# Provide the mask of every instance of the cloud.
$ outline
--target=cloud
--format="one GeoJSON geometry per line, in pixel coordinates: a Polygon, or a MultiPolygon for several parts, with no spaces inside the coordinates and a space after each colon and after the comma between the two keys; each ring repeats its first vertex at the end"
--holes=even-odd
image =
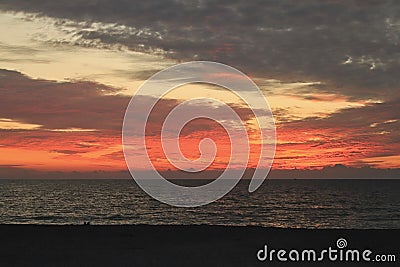
{"type": "MultiPolygon", "coordinates": [[[[2,104],[0,108],[0,121],[7,126],[12,125],[6,129],[35,129],[56,132],[111,131],[116,131],[120,132],[125,111],[131,97],[119,94],[118,90],[98,83],[83,81],[59,82],[28,77],[19,72],[0,69],[0,91],[2,104]]],[[[158,134],[167,115],[183,100],[163,98],[158,101],[149,117],[148,124],[148,134],[158,134]]],[[[211,116],[217,114],[220,120],[227,120],[231,118],[228,111],[219,106],[210,107],[207,101],[191,101],[183,104],[186,111],[191,113],[195,118],[200,110],[211,116]]],[[[254,118],[253,112],[246,107],[236,104],[229,104],[245,123],[254,118]]],[[[143,113],[154,100],[152,96],[135,96],[141,99],[133,109],[139,113],[143,113]]],[[[196,127],[189,127],[185,129],[185,133],[189,134],[199,130],[209,130],[213,126],[204,120],[196,127]]],[[[178,112],[177,116],[185,115],[178,112]]]]}
{"type": "Polygon", "coordinates": [[[345,164],[357,166],[366,164],[366,159],[379,157],[381,161],[375,166],[384,167],[394,167],[399,166],[391,158],[398,155],[400,140],[399,134],[400,128],[400,124],[398,116],[394,111],[400,109],[400,99],[385,103],[372,103],[364,107],[343,109],[324,118],[308,118],[301,120],[287,122],[279,125],[278,130],[278,137],[280,144],[277,151],[276,162],[277,166],[286,164],[290,162],[292,166],[303,167],[321,167],[328,164],[332,165],[337,164],[345,164]]]}
{"type": "Polygon", "coordinates": [[[284,125],[289,129],[292,128],[300,128],[299,126],[304,123],[310,128],[314,129],[327,128],[333,126],[349,130],[368,129],[375,131],[380,130],[392,131],[399,130],[398,114],[393,111],[400,109],[400,98],[386,103],[371,103],[363,107],[343,109],[325,118],[307,118],[301,121],[295,121],[284,125]],[[380,127],[371,127],[375,122],[380,127]]]}
{"type": "MultiPolygon", "coordinates": [[[[18,148],[21,152],[31,150],[49,152],[49,157],[56,160],[81,161],[85,159],[93,164],[92,169],[104,164],[124,169],[125,167],[121,151],[121,131],[123,115],[130,97],[119,95],[117,90],[100,84],[88,82],[57,82],[30,78],[16,71],[0,70],[0,91],[2,102],[0,109],[0,118],[6,122],[11,122],[19,127],[1,130],[0,149],[11,149],[18,148]],[[30,129],[24,129],[33,124],[37,126],[30,129]],[[75,127],[82,130],[67,130],[75,127]]],[[[282,119],[278,127],[278,148],[274,164],[275,168],[284,168],[288,166],[307,167],[319,167],[345,162],[350,165],[366,164],[365,159],[380,158],[380,166],[386,166],[384,158],[398,155],[400,139],[398,135],[400,128],[400,121],[395,111],[400,109],[400,100],[393,100],[383,103],[371,103],[362,107],[342,109],[324,118],[286,119],[288,110],[282,109],[275,110],[276,115],[282,119]]],[[[187,150],[194,155],[198,151],[197,142],[206,136],[213,138],[220,137],[216,140],[226,152],[228,147],[224,133],[215,122],[203,119],[187,125],[181,133],[187,150]]],[[[158,102],[150,116],[147,128],[147,136],[150,144],[153,148],[152,155],[159,159],[164,154],[156,147],[161,147],[159,141],[161,126],[167,115],[180,101],[176,99],[163,99],[158,102]]],[[[248,108],[232,104],[231,106],[246,124],[252,120],[253,114],[248,108]]],[[[138,111],[153,100],[148,96],[142,96],[141,106],[137,106],[138,111]]],[[[224,118],[224,111],[216,105],[215,112],[224,118]]],[[[204,106],[200,105],[193,109],[194,114],[204,106]]],[[[221,154],[221,161],[215,166],[220,166],[225,158],[221,154]]],[[[9,164],[22,164],[21,160],[9,164]]]]}
{"type": "MultiPolygon", "coordinates": [[[[1,160],[9,165],[14,165],[29,161],[26,166],[41,169],[48,169],[61,168],[70,170],[74,168],[93,169],[101,168],[124,169],[125,165],[121,151],[121,132],[123,116],[130,98],[119,94],[116,89],[92,82],[58,82],[40,79],[32,79],[16,71],[0,70],[0,93],[2,104],[0,108],[0,117],[4,127],[0,129],[1,138],[0,143],[1,153],[10,156],[1,160]]],[[[155,161],[159,160],[162,153],[160,138],[162,124],[169,113],[181,100],[164,98],[158,101],[149,118],[146,130],[155,161]]],[[[208,120],[199,120],[188,124],[181,132],[188,151],[198,153],[196,142],[207,136],[212,138],[218,136],[216,143],[223,143],[226,147],[231,148],[226,143],[227,137],[223,138],[220,132],[224,130],[216,123],[208,120]]],[[[253,113],[247,108],[232,104],[232,107],[242,119],[245,124],[253,118],[253,113]]],[[[138,105],[133,108],[141,115],[154,99],[150,96],[138,96],[140,100],[138,105]]],[[[201,110],[211,110],[206,102],[198,102],[187,111],[194,117],[201,110]]],[[[212,107],[212,114],[218,114],[222,120],[227,120],[231,117],[220,106],[212,107]]],[[[225,157],[224,149],[219,151],[220,158],[225,157]]],[[[228,127],[235,127],[233,123],[228,121],[228,127]]],[[[164,167],[167,159],[160,163],[164,167]]]]}
{"type": "Polygon", "coordinates": [[[272,1],[194,1],[164,0],[150,1],[98,0],[86,1],[80,0],[68,1],[34,0],[30,1],[12,0],[0,3],[0,9],[28,12],[36,12],[42,15],[58,18],[58,26],[74,33],[75,43],[83,45],[121,45],[135,51],[146,51],[152,53],[161,53],[168,57],[179,60],[214,60],[229,64],[257,77],[272,77],[286,81],[321,81],[321,85],[314,88],[315,92],[334,93],[348,96],[355,99],[377,99],[386,100],[399,97],[399,85],[397,75],[400,69],[400,54],[398,50],[400,26],[400,4],[395,0],[377,1],[324,1],[312,0],[299,2],[294,0],[272,1]]]}
{"type": "Polygon", "coordinates": [[[128,97],[118,95],[115,89],[107,86],[91,82],[80,81],[74,82],[59,82],[37,79],[32,79],[16,71],[0,70],[0,92],[1,96],[0,117],[22,122],[33,124],[40,125],[42,129],[48,129],[52,130],[73,128],[90,129],[116,130],[121,128],[124,111],[129,101],[128,97]]]}

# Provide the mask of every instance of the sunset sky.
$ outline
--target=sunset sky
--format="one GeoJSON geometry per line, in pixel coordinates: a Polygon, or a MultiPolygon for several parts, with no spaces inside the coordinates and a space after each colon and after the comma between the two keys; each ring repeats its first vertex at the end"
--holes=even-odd
{"type": "MultiPolygon", "coordinates": [[[[9,170],[19,169],[39,171],[85,172],[126,170],[121,143],[121,129],[125,110],[132,95],[145,80],[158,71],[181,62],[200,60],[216,61],[230,65],[247,74],[262,90],[272,109],[277,129],[277,146],[273,169],[318,168],[340,164],[352,167],[400,168],[400,124],[399,120],[400,100],[400,4],[396,1],[287,0],[279,1],[182,1],[66,0],[12,0],[0,2],[0,169],[9,170]]],[[[233,107],[250,129],[254,119],[247,106],[234,95],[219,87],[208,85],[187,85],[175,90],[160,101],[153,115],[154,128],[149,129],[148,141],[155,164],[160,170],[171,169],[159,146],[160,133],[158,128],[167,112],[180,102],[199,96],[213,97],[233,107]]],[[[211,169],[225,168],[229,154],[229,141],[223,129],[215,123],[205,120],[200,120],[184,128],[181,141],[183,153],[194,158],[198,157],[198,141],[205,137],[214,138],[218,148],[217,158],[211,169]]],[[[251,148],[257,155],[257,144],[251,148]]]]}

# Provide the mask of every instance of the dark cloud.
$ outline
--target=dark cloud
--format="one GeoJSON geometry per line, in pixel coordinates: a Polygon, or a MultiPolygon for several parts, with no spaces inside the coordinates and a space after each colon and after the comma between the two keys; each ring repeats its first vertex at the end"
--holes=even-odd
{"type": "Polygon", "coordinates": [[[0,9],[7,10],[34,12],[58,18],[60,27],[69,22],[62,19],[69,19],[84,22],[77,25],[76,35],[88,44],[92,41],[100,41],[104,44],[124,45],[133,50],[156,53],[160,49],[166,52],[168,57],[180,60],[215,60],[235,66],[250,74],[261,77],[273,77],[288,81],[309,80],[322,81],[325,86],[315,87],[316,91],[343,94],[355,99],[377,98],[384,100],[399,96],[399,83],[397,77],[400,70],[400,53],[398,47],[400,40],[400,2],[393,0],[372,0],[364,1],[338,0],[322,1],[316,0],[298,1],[294,0],[266,1],[225,0],[219,1],[204,0],[194,1],[163,0],[151,1],[103,0],[75,0],[71,1],[31,0],[2,1],[0,9]],[[91,24],[97,22],[109,23],[102,26],[91,24]]]}
{"type": "MultiPolygon", "coordinates": [[[[299,139],[301,143],[320,148],[322,153],[331,149],[337,153],[349,155],[349,159],[371,157],[377,157],[398,156],[400,147],[400,138],[399,134],[400,128],[400,122],[399,117],[395,110],[400,110],[400,98],[386,103],[382,103],[370,104],[364,107],[343,109],[325,118],[308,118],[296,121],[290,121],[280,125],[278,132],[283,133],[295,133],[296,136],[291,138],[294,140],[299,139]],[[312,133],[313,139],[309,140],[308,133],[312,133]]],[[[296,146],[297,142],[293,142],[292,146],[296,146]]],[[[285,144],[286,147],[291,144],[285,144]]]]}
{"type": "Polygon", "coordinates": [[[72,155],[82,153],[79,151],[73,150],[69,150],[66,149],[62,150],[53,150],[49,152],[64,154],[68,155],[72,155]]]}
{"type": "MultiPolygon", "coordinates": [[[[400,174],[400,169],[377,169],[369,167],[357,168],[351,168],[341,165],[337,165],[332,167],[326,167],[321,170],[298,170],[294,169],[290,170],[286,170],[272,169],[268,177],[274,179],[312,178],[320,179],[321,177],[330,178],[351,178],[355,177],[364,178],[398,178],[400,174]]],[[[131,179],[129,172],[127,170],[117,171],[40,171],[23,167],[18,165],[0,165],[0,179],[111,179],[131,179]]],[[[192,174],[185,172],[173,171],[160,172],[164,177],[172,179],[187,179],[197,174],[192,174]]],[[[217,178],[221,172],[220,170],[211,170],[207,171],[201,172],[202,177],[208,179],[217,178]]],[[[147,173],[143,170],[142,174],[145,178],[147,173]]],[[[250,174],[249,176],[245,176],[245,178],[251,178],[250,174]]]]}
{"type": "Polygon", "coordinates": [[[331,127],[337,127],[350,129],[369,128],[372,130],[388,131],[397,132],[400,128],[399,115],[392,111],[396,110],[400,110],[400,98],[386,103],[372,103],[360,108],[351,108],[343,109],[325,118],[307,118],[300,121],[296,121],[285,124],[285,127],[296,127],[300,123],[306,123],[309,128],[315,129],[331,127]]]}
{"type": "Polygon", "coordinates": [[[22,166],[12,166],[0,165],[0,179],[111,179],[115,178],[120,179],[130,179],[131,177],[127,170],[119,171],[69,171],[40,171],[22,166]]]}
{"type": "MultiPolygon", "coordinates": [[[[30,78],[18,72],[0,69],[0,97],[1,101],[0,110],[0,118],[10,119],[17,122],[33,124],[41,126],[39,130],[52,130],[54,134],[61,130],[66,131],[73,128],[97,131],[96,135],[100,135],[100,131],[116,131],[120,132],[125,111],[131,97],[124,95],[119,95],[116,89],[98,83],[78,81],[72,82],[60,82],[30,78]]],[[[158,135],[167,116],[182,100],[162,98],[157,103],[150,114],[147,126],[147,135],[158,135]]],[[[218,114],[218,119],[225,120],[232,118],[222,107],[214,107],[210,111],[210,106],[204,102],[195,104],[188,104],[189,110],[195,118],[200,110],[206,110],[213,114],[218,114]]],[[[250,109],[234,104],[230,104],[232,109],[241,117],[244,123],[252,119],[254,115],[250,109]]],[[[210,130],[214,127],[214,123],[203,120],[202,122],[186,128],[185,135],[198,131],[205,131],[210,130]]],[[[133,109],[143,114],[147,108],[154,100],[151,96],[135,96],[141,99],[133,109]]],[[[39,131],[33,131],[29,136],[29,140],[42,139],[43,135],[35,134],[39,131]]],[[[54,152],[70,154],[70,151],[60,149],[54,152]]],[[[85,142],[81,148],[91,147],[90,142],[85,142]]],[[[12,134],[16,130],[6,130],[12,134]]],[[[133,120],[133,124],[138,122],[133,120]]]]}
{"type": "Polygon", "coordinates": [[[46,80],[32,79],[16,71],[0,70],[0,97],[1,101],[0,110],[0,117],[22,122],[41,125],[45,129],[66,129],[71,128],[116,130],[121,128],[125,108],[128,104],[129,98],[125,96],[116,95],[116,89],[92,82],[58,82],[46,80]]]}

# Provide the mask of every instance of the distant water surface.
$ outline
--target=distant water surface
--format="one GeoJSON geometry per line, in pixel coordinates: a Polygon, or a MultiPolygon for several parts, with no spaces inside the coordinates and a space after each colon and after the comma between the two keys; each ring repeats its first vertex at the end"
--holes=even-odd
{"type": "Polygon", "coordinates": [[[85,221],[89,221],[93,224],[198,224],[221,225],[254,225],[270,227],[301,228],[349,228],[368,229],[373,228],[400,229],[400,180],[267,180],[256,193],[249,194],[247,190],[248,181],[242,182],[226,196],[211,204],[197,208],[175,208],[154,200],[148,196],[131,180],[0,180],[0,224],[81,224],[85,221]]]}

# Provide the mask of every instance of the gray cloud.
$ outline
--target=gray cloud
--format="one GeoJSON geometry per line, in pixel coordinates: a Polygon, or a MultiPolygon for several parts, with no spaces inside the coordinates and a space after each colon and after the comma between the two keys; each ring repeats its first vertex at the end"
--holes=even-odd
{"type": "MultiPolygon", "coordinates": [[[[24,75],[20,72],[0,69],[0,96],[1,100],[0,111],[0,118],[10,119],[17,122],[33,124],[42,126],[38,130],[65,130],[74,128],[98,131],[97,136],[102,131],[121,131],[125,111],[130,100],[129,96],[118,94],[118,90],[98,83],[82,81],[61,82],[39,79],[33,79],[24,75]]],[[[162,98],[157,103],[150,114],[147,127],[149,135],[160,134],[162,123],[173,108],[179,104],[182,100],[162,98]]],[[[231,106],[245,122],[253,117],[252,110],[231,103],[231,106]]],[[[140,103],[135,109],[144,112],[154,100],[152,96],[135,96],[141,98],[140,103]]],[[[210,130],[214,124],[204,123],[186,129],[185,133],[189,134],[198,130],[210,130]]],[[[206,102],[196,103],[191,110],[194,118],[201,109],[211,109],[206,102]]],[[[215,107],[213,111],[223,119],[230,118],[225,110],[220,107],[215,107]]],[[[30,136],[30,140],[44,138],[38,134],[37,136],[30,136]]],[[[67,150],[53,151],[68,154],[67,150]]],[[[6,131],[10,133],[17,131],[11,129],[6,131]]]]}
{"type": "Polygon", "coordinates": [[[155,53],[161,49],[166,52],[166,56],[180,60],[215,60],[232,65],[254,76],[278,78],[287,81],[310,80],[323,82],[325,86],[315,87],[315,91],[344,94],[354,99],[365,99],[372,98],[386,100],[399,96],[399,83],[397,77],[400,70],[400,53],[398,47],[400,40],[400,3],[393,0],[346,1],[342,0],[322,1],[315,0],[299,1],[292,0],[272,1],[204,1],[186,1],[160,0],[156,1],[92,0],[57,1],[43,0],[15,0],[1,2],[0,9],[7,10],[34,12],[58,18],[60,27],[67,23],[64,19],[79,21],[76,34],[81,36],[82,44],[88,45],[101,43],[112,45],[124,45],[133,50],[155,53]],[[98,22],[109,23],[101,26],[91,22],[98,22]]]}
{"type": "Polygon", "coordinates": [[[129,102],[129,97],[116,95],[116,89],[92,82],[60,82],[36,79],[32,79],[16,71],[0,70],[0,97],[1,101],[0,110],[0,117],[22,122],[41,125],[46,129],[63,129],[72,128],[95,129],[113,130],[121,128],[125,108],[129,102]]]}
{"type": "Polygon", "coordinates": [[[290,132],[303,133],[308,131],[315,132],[314,137],[321,137],[321,140],[313,140],[309,142],[314,147],[321,147],[321,151],[331,148],[338,148],[341,150],[336,153],[347,153],[346,149],[355,149],[350,154],[358,153],[368,157],[398,156],[400,147],[400,138],[399,134],[400,128],[400,122],[399,117],[395,110],[400,110],[400,98],[386,103],[380,103],[370,104],[364,107],[343,109],[325,118],[308,118],[301,120],[287,122],[281,125],[279,131],[290,133],[290,132]]]}

